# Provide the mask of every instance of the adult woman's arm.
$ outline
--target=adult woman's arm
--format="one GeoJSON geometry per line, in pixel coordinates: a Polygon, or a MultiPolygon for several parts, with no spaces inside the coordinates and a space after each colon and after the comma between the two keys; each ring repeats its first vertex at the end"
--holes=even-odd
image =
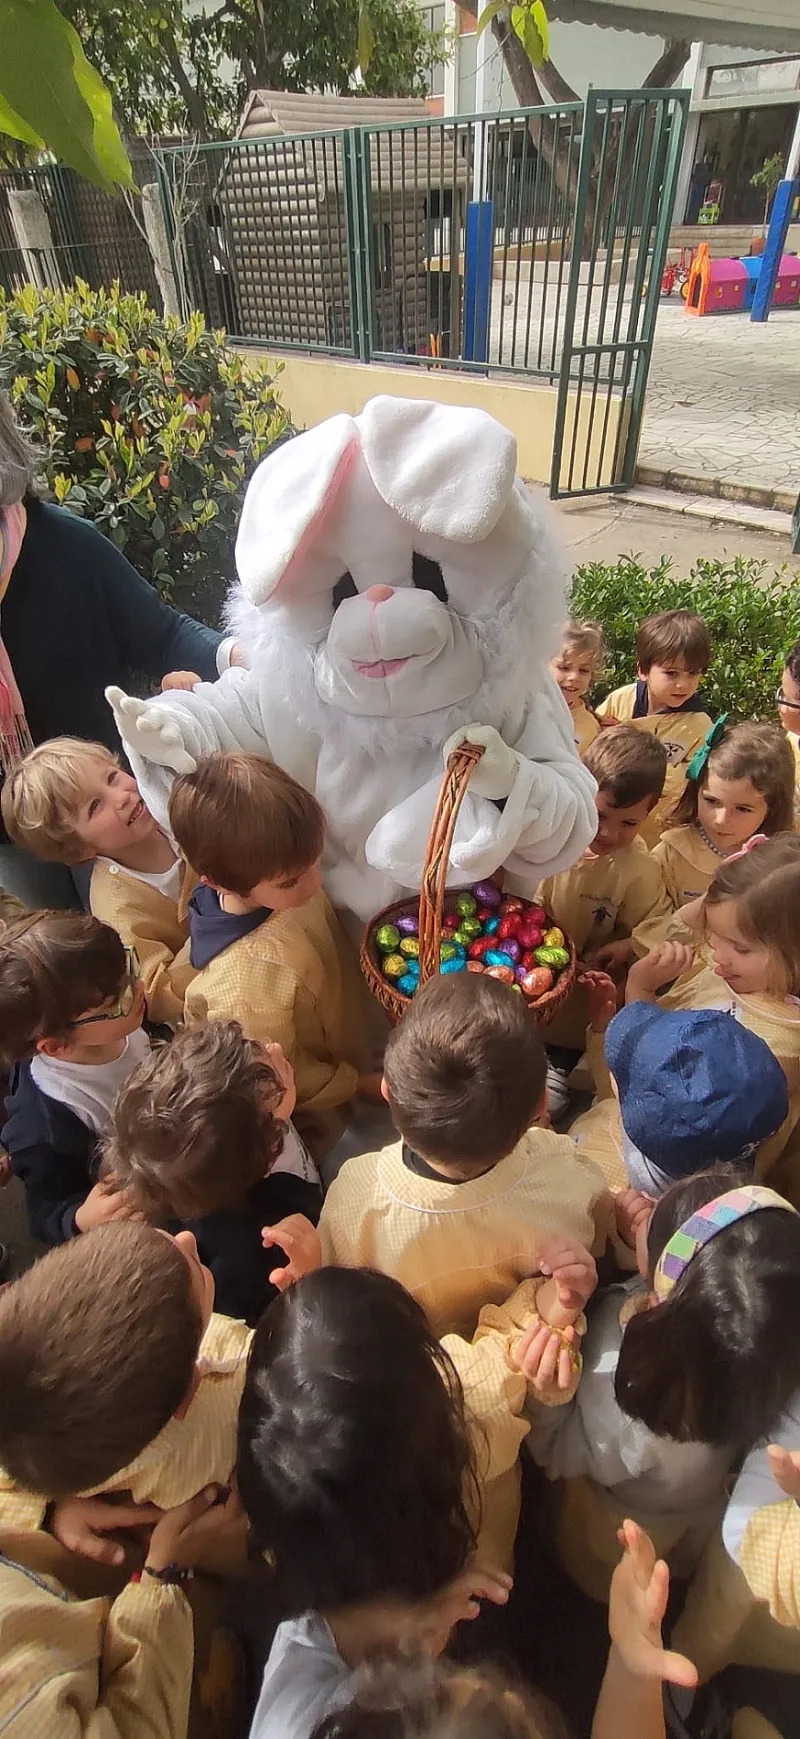
{"type": "Polygon", "coordinates": [[[102,565],[102,598],[122,657],[132,672],[142,673],[157,682],[174,669],[195,671],[201,679],[213,682],[219,673],[217,653],[224,637],[167,605],[108,539],[103,538],[97,559],[102,565]]]}

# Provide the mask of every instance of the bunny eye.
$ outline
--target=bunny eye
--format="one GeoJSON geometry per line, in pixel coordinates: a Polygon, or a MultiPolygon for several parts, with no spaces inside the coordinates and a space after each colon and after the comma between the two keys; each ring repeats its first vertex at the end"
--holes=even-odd
{"type": "Polygon", "coordinates": [[[426,590],[433,594],[443,604],[448,604],[448,596],[443,577],[441,568],[438,562],[414,551],[412,563],[412,578],[414,586],[418,589],[426,590]]]}
{"type": "Polygon", "coordinates": [[[345,571],[333,588],[333,606],[335,611],[344,600],[358,596],[358,590],[349,571],[345,571]]]}

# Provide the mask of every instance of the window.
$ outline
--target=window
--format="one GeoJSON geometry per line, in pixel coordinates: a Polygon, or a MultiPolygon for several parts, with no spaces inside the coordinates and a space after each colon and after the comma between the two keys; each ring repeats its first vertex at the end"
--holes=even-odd
{"type": "Polygon", "coordinates": [[[800,59],[796,58],[770,59],[713,67],[709,70],[706,89],[706,96],[736,96],[776,92],[793,91],[800,87],[800,59]]]}
{"type": "MultiPolygon", "coordinates": [[[[447,7],[443,4],[420,7],[421,16],[427,29],[432,32],[439,32],[445,27],[447,7]]],[[[445,80],[445,67],[442,61],[433,60],[430,65],[427,79],[428,93],[433,96],[443,95],[445,80]]]]}

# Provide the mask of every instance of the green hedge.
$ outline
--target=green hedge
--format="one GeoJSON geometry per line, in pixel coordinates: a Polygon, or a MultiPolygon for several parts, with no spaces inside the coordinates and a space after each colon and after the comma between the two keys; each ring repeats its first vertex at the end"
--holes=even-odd
{"type": "Polygon", "coordinates": [[[658,566],[647,571],[632,554],[613,565],[596,561],[577,568],[571,595],[571,612],[575,617],[595,619],[603,626],[607,643],[607,658],[594,696],[596,700],[635,676],[635,638],[638,625],[650,614],[679,607],[689,608],[705,619],[712,637],[713,660],[702,686],[712,716],[727,710],[737,719],[776,718],[775,697],[786,651],[800,636],[800,585],[787,568],[776,569],[766,562],[737,557],[729,562],[698,560],[686,579],[673,574],[671,561],[665,558],[658,566]]]}
{"type": "Polygon", "coordinates": [[[158,315],[141,295],[122,294],[118,286],[93,292],[80,280],[70,289],[56,292],[28,287],[11,298],[0,290],[0,386],[7,388],[20,419],[41,446],[46,484],[53,498],[74,512],[92,520],[167,599],[214,623],[234,570],[234,540],[246,483],[256,463],[290,426],[265,363],[247,364],[197,314],[185,323],[158,315]]]}

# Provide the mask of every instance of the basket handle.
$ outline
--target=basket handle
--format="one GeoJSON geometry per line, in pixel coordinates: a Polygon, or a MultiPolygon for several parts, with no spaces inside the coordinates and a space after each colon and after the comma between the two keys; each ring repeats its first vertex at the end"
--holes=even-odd
{"type": "Polygon", "coordinates": [[[420,982],[424,983],[439,971],[439,954],[450,849],[458,815],[472,772],[484,753],[484,747],[464,741],[450,756],[435,807],[422,875],[419,911],[419,946],[420,982]]]}

